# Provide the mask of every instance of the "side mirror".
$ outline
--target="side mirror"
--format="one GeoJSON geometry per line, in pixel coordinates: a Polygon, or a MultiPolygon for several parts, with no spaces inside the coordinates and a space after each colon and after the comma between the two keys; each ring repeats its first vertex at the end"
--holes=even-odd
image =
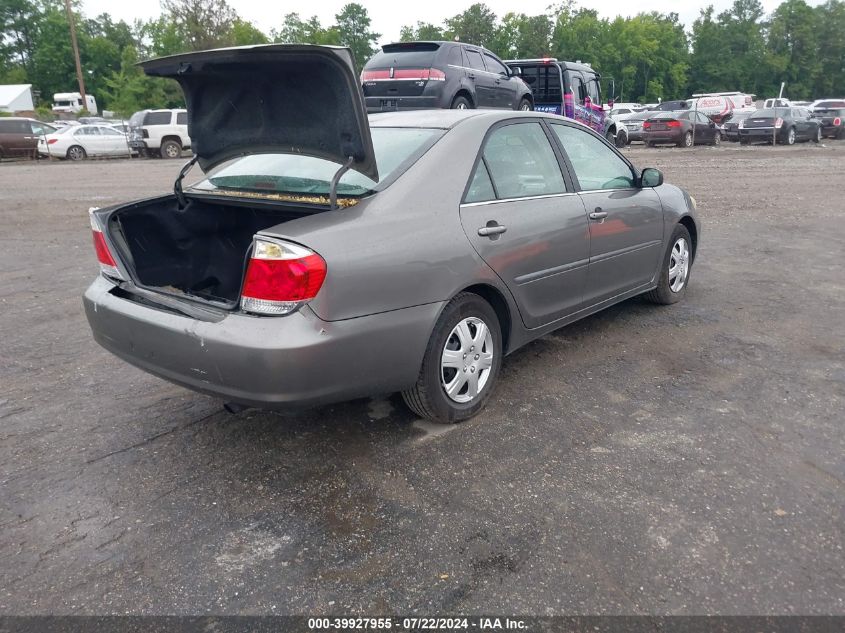
{"type": "Polygon", "coordinates": [[[657,187],[663,184],[664,180],[663,173],[659,170],[655,168],[646,168],[642,171],[640,179],[641,187],[657,187]]]}

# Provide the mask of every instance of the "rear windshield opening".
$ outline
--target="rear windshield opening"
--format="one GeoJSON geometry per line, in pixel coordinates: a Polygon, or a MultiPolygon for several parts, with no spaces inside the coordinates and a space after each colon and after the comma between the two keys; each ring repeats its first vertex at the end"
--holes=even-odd
{"type": "Polygon", "coordinates": [[[520,76],[530,87],[538,103],[557,102],[562,102],[561,77],[560,69],[557,65],[549,64],[532,66],[520,65],[522,73],[520,76]]]}
{"type": "Polygon", "coordinates": [[[369,69],[373,68],[400,67],[429,67],[434,64],[435,56],[441,45],[434,43],[401,43],[397,44],[385,45],[382,50],[366,63],[365,68],[369,69]]]}
{"type": "MultiPolygon", "coordinates": [[[[245,156],[226,163],[202,181],[192,187],[195,191],[212,192],[221,190],[271,194],[286,194],[324,196],[330,193],[332,178],[341,165],[329,160],[298,154],[281,154],[276,153],[245,156]]],[[[358,197],[373,193],[379,186],[384,187],[410,167],[445,131],[440,129],[420,128],[385,128],[371,128],[374,152],[380,179],[379,184],[355,170],[347,171],[338,183],[338,195],[358,197]]]]}

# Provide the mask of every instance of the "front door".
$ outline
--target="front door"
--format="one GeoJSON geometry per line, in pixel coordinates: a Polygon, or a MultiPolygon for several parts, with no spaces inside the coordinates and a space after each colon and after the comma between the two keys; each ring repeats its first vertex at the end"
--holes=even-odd
{"type": "Polygon", "coordinates": [[[575,312],[581,306],[589,253],[589,231],[584,207],[579,196],[566,186],[558,160],[543,126],[537,121],[503,125],[494,130],[488,138],[460,211],[463,228],[476,251],[504,282],[516,300],[524,326],[535,328],[575,312]]]}
{"type": "Polygon", "coordinates": [[[663,212],[659,197],[652,188],[638,188],[632,167],[611,147],[603,140],[577,126],[554,122],[551,126],[572,167],[589,220],[590,247],[589,264],[584,300],[585,308],[651,283],[657,273],[662,251],[663,229],[663,212]]]}
{"type": "Polygon", "coordinates": [[[488,72],[495,74],[494,81],[496,88],[496,95],[495,99],[496,107],[515,110],[518,106],[517,100],[520,96],[517,92],[517,82],[511,79],[508,70],[503,64],[490,54],[484,53],[484,59],[488,72]]]}
{"type": "Polygon", "coordinates": [[[480,50],[472,48],[464,48],[464,54],[467,59],[467,77],[473,82],[475,89],[476,107],[483,108],[492,108],[497,107],[497,95],[498,87],[495,82],[497,77],[492,73],[488,72],[484,63],[480,50]]]}

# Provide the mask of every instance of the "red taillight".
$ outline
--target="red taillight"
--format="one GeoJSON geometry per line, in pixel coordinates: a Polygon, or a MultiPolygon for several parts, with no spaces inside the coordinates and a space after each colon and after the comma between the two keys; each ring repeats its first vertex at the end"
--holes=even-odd
{"type": "Polygon", "coordinates": [[[841,118],[837,117],[836,117],[833,122],[833,126],[835,126],[837,127],[841,125],[841,118]]]}
{"type": "Polygon", "coordinates": [[[781,118],[777,118],[774,125],[776,129],[777,128],[781,128],[783,124],[783,119],[781,118]]]}
{"type": "Polygon", "coordinates": [[[48,145],[51,145],[57,142],[58,140],[59,139],[51,138],[47,140],[48,145]]]}
{"type": "Polygon", "coordinates": [[[681,123],[675,120],[671,120],[666,123],[667,127],[672,128],[677,128],[681,127],[681,123]]]}
{"type": "Polygon", "coordinates": [[[320,290],[327,273],[327,267],[323,258],[309,249],[288,242],[256,239],[248,266],[242,292],[241,305],[242,309],[249,312],[268,315],[284,315],[293,311],[303,302],[314,298],[320,290]]]}
{"type": "Polygon", "coordinates": [[[119,271],[116,263],[109,249],[101,228],[97,219],[91,211],[89,211],[90,222],[92,230],[93,242],[96,255],[102,272],[107,276],[123,280],[123,276],[119,271]]]}
{"type": "Polygon", "coordinates": [[[425,81],[429,80],[436,81],[445,81],[446,77],[445,72],[435,68],[413,69],[395,69],[369,70],[362,71],[360,76],[361,82],[384,81],[396,80],[425,81]]]}
{"type": "Polygon", "coordinates": [[[651,127],[651,123],[649,121],[645,121],[642,126],[644,130],[645,129],[649,129],[651,127]]]}

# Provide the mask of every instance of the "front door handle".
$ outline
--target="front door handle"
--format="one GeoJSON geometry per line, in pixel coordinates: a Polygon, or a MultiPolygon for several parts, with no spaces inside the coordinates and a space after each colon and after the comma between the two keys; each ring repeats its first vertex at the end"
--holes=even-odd
{"type": "Polygon", "coordinates": [[[604,220],[608,216],[608,212],[604,211],[600,208],[596,208],[595,211],[590,213],[588,217],[592,220],[604,220]]]}
{"type": "Polygon", "coordinates": [[[477,232],[479,236],[488,237],[497,236],[504,233],[507,229],[505,226],[496,224],[495,222],[491,222],[486,226],[479,228],[477,232]]]}

